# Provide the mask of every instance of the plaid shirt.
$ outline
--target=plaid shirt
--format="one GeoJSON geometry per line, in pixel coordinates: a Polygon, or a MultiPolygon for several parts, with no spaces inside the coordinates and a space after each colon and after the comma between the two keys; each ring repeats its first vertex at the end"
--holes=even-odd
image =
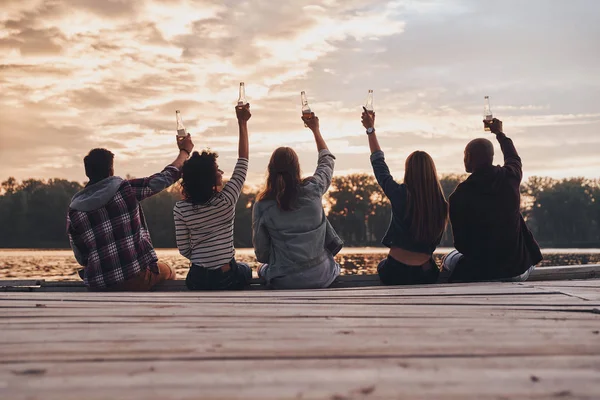
{"type": "Polygon", "coordinates": [[[128,280],[147,268],[158,274],[157,257],[153,247],[142,209],[139,202],[167,188],[180,178],[180,172],[176,167],[169,165],[161,172],[146,178],[123,180],[114,196],[104,206],[92,211],[81,211],[69,208],[67,219],[67,233],[77,261],[84,267],[84,282],[87,286],[95,288],[107,288],[128,280]]]}

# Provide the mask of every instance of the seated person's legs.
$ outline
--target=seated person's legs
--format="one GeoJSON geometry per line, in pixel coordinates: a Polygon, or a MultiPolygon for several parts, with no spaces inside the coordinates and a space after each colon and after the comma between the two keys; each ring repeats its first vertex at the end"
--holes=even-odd
{"type": "Polygon", "coordinates": [[[529,277],[531,273],[532,272],[533,272],[536,266],[532,266],[526,271],[522,274],[504,281],[508,282],[526,282],[529,277]]]}
{"type": "Polygon", "coordinates": [[[456,267],[459,261],[464,257],[461,253],[456,250],[452,250],[451,252],[445,255],[442,259],[442,267],[437,283],[446,283],[450,281],[450,278],[456,267]]]}
{"type": "Polygon", "coordinates": [[[177,277],[175,271],[167,264],[158,260],[157,265],[159,272],[155,273],[148,269],[143,270],[135,276],[116,286],[108,289],[108,291],[149,291],[158,284],[166,280],[173,280],[177,277]]]}
{"type": "Polygon", "coordinates": [[[259,266],[257,270],[258,277],[264,279],[266,275],[267,267],[268,269],[268,264],[263,264],[259,266]]]}
{"type": "Polygon", "coordinates": [[[191,290],[237,290],[242,289],[247,286],[250,282],[252,275],[250,267],[244,263],[237,263],[233,258],[227,266],[215,269],[209,269],[195,265],[191,266],[186,278],[186,286],[191,290]]]}
{"type": "Polygon", "coordinates": [[[431,259],[424,264],[419,266],[407,265],[396,260],[390,256],[380,262],[377,269],[381,282],[386,285],[403,285],[426,284],[436,283],[439,273],[439,268],[433,259],[431,259]]]}

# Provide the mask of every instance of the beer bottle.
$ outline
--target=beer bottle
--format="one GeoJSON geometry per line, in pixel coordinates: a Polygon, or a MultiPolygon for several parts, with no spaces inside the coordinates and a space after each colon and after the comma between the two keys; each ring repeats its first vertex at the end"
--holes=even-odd
{"type": "Polygon", "coordinates": [[[239,96],[237,104],[239,108],[247,104],[248,103],[246,99],[245,92],[245,86],[244,82],[240,82],[239,89],[239,96]]]}
{"type": "Polygon", "coordinates": [[[176,110],[177,131],[177,135],[183,137],[187,136],[187,133],[182,120],[181,114],[179,110],[176,110]]]}
{"type": "Polygon", "coordinates": [[[370,89],[368,92],[368,96],[366,101],[365,108],[370,115],[373,115],[374,111],[373,102],[373,90],[370,89]]]}
{"type": "Polygon", "coordinates": [[[489,123],[493,120],[493,116],[491,111],[489,99],[489,96],[485,96],[484,99],[484,131],[490,131],[489,123]]]}
{"type": "MultiPolygon", "coordinates": [[[[305,91],[301,91],[301,98],[302,114],[303,118],[308,119],[312,118],[312,112],[308,104],[308,102],[307,97],[305,91]]],[[[305,127],[307,127],[307,125],[305,122],[305,127]]]]}

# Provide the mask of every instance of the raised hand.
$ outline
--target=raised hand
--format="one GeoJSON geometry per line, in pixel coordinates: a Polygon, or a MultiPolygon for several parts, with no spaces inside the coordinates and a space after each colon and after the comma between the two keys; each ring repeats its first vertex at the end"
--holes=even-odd
{"type": "Polygon", "coordinates": [[[250,105],[251,104],[247,103],[245,105],[241,106],[237,106],[235,107],[236,113],[237,118],[239,122],[244,122],[248,121],[251,117],[250,109],[250,105]]]}
{"type": "Polygon", "coordinates": [[[491,132],[495,134],[502,133],[503,131],[503,126],[502,121],[496,118],[494,118],[490,121],[484,120],[484,124],[489,127],[491,132]]]}
{"type": "Polygon", "coordinates": [[[364,129],[374,128],[375,120],[375,114],[376,113],[367,111],[365,107],[363,105],[363,112],[361,118],[362,125],[366,128],[364,129]]]}
{"type": "Polygon", "coordinates": [[[180,150],[184,150],[188,155],[190,155],[194,147],[194,143],[192,141],[191,136],[188,132],[187,136],[181,137],[183,136],[176,135],[177,143],[177,145],[180,150]]]}
{"type": "Polygon", "coordinates": [[[319,119],[315,114],[311,112],[310,117],[307,118],[303,116],[301,118],[307,128],[308,127],[312,132],[316,132],[319,131],[320,127],[319,126],[319,119]]]}

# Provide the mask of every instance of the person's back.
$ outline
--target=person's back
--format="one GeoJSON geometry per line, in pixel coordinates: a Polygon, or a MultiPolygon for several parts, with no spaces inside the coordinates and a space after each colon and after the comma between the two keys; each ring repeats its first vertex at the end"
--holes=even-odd
{"type": "MultiPolygon", "coordinates": [[[[324,246],[327,234],[327,221],[322,204],[322,186],[313,179],[309,179],[299,186],[298,195],[294,209],[287,211],[281,210],[277,205],[276,200],[265,200],[255,203],[254,215],[256,222],[269,232],[271,244],[268,256],[259,253],[262,248],[258,248],[257,257],[259,261],[267,263],[274,268],[279,267],[287,271],[300,270],[320,263],[331,256],[324,246]]],[[[329,157],[328,154],[321,157],[329,157]]]]}
{"type": "Polygon", "coordinates": [[[334,157],[327,148],[318,130],[318,118],[306,121],[314,132],[319,152],[318,165],[314,175],[302,181],[296,153],[291,148],[279,148],[274,152],[269,165],[269,175],[265,191],[260,194],[253,210],[253,240],[256,257],[259,262],[266,263],[259,270],[259,276],[263,277],[270,287],[279,289],[292,288],[317,288],[328,287],[340,273],[340,268],[333,258],[343,244],[329,223],[323,210],[322,197],[330,185],[334,167],[334,157]]]}
{"type": "Polygon", "coordinates": [[[84,268],[83,277],[85,285],[94,290],[148,290],[161,281],[175,278],[175,273],[170,266],[159,261],[155,253],[140,203],[144,199],[158,193],[174,183],[180,176],[179,170],[193,146],[189,137],[184,139],[178,139],[181,149],[178,158],[161,172],[146,178],[125,180],[113,175],[113,154],[106,149],[93,149],[85,159],[86,173],[91,180],[84,189],[73,196],[67,216],[67,232],[76,259],[84,268]]]}
{"type": "Polygon", "coordinates": [[[432,255],[439,244],[447,223],[448,215],[448,207],[437,174],[434,161],[425,151],[415,151],[406,158],[404,180],[401,185],[395,181],[390,172],[376,134],[374,125],[375,113],[364,109],[362,121],[367,133],[371,155],[371,162],[376,179],[391,204],[392,216],[388,229],[381,243],[390,248],[388,256],[379,263],[377,269],[381,282],[387,285],[431,284],[437,281],[440,270],[432,255]]]}
{"type": "Polygon", "coordinates": [[[455,247],[464,257],[458,260],[451,277],[451,281],[463,281],[505,279],[517,277],[525,273],[542,259],[541,253],[520,212],[520,193],[519,188],[522,177],[522,168],[521,161],[511,140],[503,134],[501,121],[495,120],[491,126],[501,146],[505,161],[504,166],[492,166],[493,148],[492,143],[484,139],[476,139],[470,143],[465,151],[465,168],[472,174],[456,188],[455,192],[450,196],[450,216],[453,229],[455,247]]]}
{"type": "Polygon", "coordinates": [[[189,160],[185,162],[182,171],[182,192],[185,200],[177,202],[173,210],[175,223],[177,245],[181,254],[190,260],[191,264],[186,279],[186,285],[191,290],[218,290],[241,289],[248,285],[252,275],[250,267],[235,260],[234,233],[235,208],[243,187],[247,173],[249,152],[247,122],[250,117],[249,104],[235,107],[239,125],[239,146],[238,159],[231,178],[221,190],[223,182],[222,177],[223,173],[216,163],[217,154],[209,151],[195,152],[189,160]]]}

